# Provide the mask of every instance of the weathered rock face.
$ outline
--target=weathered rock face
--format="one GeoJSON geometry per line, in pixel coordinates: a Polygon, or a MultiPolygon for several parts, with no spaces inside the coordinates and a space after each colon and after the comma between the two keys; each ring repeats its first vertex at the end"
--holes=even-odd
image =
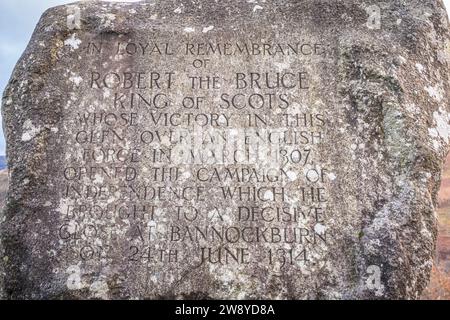
{"type": "Polygon", "coordinates": [[[448,68],[448,20],[441,1],[285,1],[169,1],[122,4],[90,1],[54,8],[44,14],[28,47],[17,66],[2,100],[10,170],[10,187],[1,225],[2,283],[4,298],[102,298],[107,299],[208,298],[339,299],[417,298],[427,283],[436,239],[435,207],[441,168],[449,143],[448,68]]]}

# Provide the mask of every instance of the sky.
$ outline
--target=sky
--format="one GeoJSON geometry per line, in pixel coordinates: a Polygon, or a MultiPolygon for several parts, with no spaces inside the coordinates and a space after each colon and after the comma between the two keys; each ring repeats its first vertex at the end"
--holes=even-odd
{"type": "MultiPolygon", "coordinates": [[[[24,50],[41,15],[45,10],[53,6],[74,2],[73,0],[0,0],[0,92],[3,92],[14,67],[24,50]]],[[[0,155],[5,155],[5,143],[3,135],[3,130],[0,130],[0,155]]],[[[446,7],[450,9],[450,0],[444,0],[446,7]]],[[[122,0],[122,2],[135,2],[139,0],[122,0]]],[[[112,2],[117,2],[121,0],[109,0],[112,2]]]]}

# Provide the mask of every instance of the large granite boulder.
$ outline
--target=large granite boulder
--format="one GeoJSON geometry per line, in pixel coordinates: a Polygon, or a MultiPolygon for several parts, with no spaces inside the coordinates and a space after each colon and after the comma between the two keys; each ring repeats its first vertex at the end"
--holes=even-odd
{"type": "Polygon", "coordinates": [[[4,93],[2,106],[10,174],[9,190],[1,222],[1,285],[5,299],[101,298],[106,299],[211,298],[322,299],[379,299],[418,298],[429,278],[436,237],[435,207],[441,169],[449,145],[449,35],[447,14],[440,0],[346,1],[289,0],[271,1],[163,1],[129,3],[81,2],[49,9],[43,16],[4,93]]]}

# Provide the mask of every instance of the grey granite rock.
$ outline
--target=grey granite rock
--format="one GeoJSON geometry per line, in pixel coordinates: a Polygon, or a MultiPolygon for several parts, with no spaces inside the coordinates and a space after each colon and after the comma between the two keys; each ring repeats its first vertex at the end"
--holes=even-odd
{"type": "Polygon", "coordinates": [[[211,298],[324,299],[413,299],[419,297],[429,278],[436,237],[435,205],[443,160],[448,151],[449,129],[448,19],[441,0],[386,1],[315,1],[310,0],[248,1],[167,1],[128,3],[81,2],[49,9],[43,16],[3,95],[3,110],[10,175],[9,190],[1,224],[1,283],[5,299],[99,298],[104,299],[211,298]]]}

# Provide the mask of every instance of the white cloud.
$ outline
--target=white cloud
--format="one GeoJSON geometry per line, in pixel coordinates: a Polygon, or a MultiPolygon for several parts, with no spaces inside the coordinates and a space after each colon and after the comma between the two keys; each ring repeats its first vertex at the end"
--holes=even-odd
{"type": "Polygon", "coordinates": [[[444,3],[447,9],[448,12],[450,8],[450,0],[444,0],[444,3]]]}

